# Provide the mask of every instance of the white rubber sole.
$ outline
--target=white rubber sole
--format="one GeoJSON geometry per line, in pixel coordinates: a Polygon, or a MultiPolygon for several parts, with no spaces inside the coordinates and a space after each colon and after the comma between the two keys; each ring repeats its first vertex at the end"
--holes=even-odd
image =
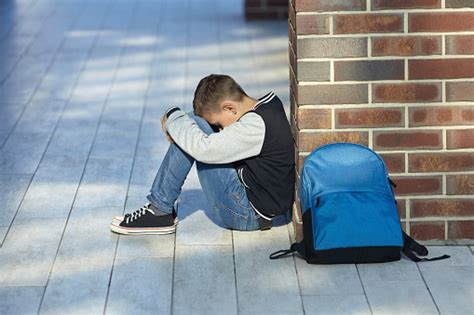
{"type": "Polygon", "coordinates": [[[155,235],[170,234],[175,233],[177,224],[178,224],[178,220],[176,218],[174,225],[166,227],[162,227],[158,228],[154,227],[152,228],[139,228],[123,227],[119,225],[122,221],[115,220],[116,216],[113,221],[110,225],[110,229],[114,232],[119,234],[130,235],[155,235]]]}

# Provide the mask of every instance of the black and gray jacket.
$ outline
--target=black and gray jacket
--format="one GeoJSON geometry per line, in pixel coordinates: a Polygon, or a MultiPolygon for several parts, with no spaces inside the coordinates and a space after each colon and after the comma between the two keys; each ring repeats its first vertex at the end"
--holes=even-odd
{"type": "Polygon", "coordinates": [[[291,210],[294,199],[294,186],[295,182],[294,163],[294,143],[290,127],[281,100],[271,91],[259,99],[252,110],[247,112],[237,121],[219,132],[208,135],[203,132],[192,118],[183,111],[175,107],[168,110],[166,126],[169,134],[182,149],[198,161],[211,164],[233,163],[242,182],[245,187],[248,198],[255,211],[267,220],[291,210]]]}

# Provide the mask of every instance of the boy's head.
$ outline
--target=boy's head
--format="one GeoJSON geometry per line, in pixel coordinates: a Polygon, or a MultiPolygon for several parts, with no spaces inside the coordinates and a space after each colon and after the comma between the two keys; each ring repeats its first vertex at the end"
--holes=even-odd
{"type": "Polygon", "coordinates": [[[201,79],[195,91],[193,103],[194,114],[202,117],[211,124],[220,127],[226,127],[237,120],[242,114],[244,101],[249,98],[240,85],[230,76],[221,74],[212,74],[201,79]]]}

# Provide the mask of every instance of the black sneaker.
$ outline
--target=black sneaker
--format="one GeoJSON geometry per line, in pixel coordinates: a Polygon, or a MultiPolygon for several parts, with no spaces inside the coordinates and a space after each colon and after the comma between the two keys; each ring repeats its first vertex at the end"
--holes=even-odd
{"type": "Polygon", "coordinates": [[[110,225],[111,231],[121,234],[167,234],[175,232],[178,221],[175,211],[171,214],[165,214],[149,203],[132,213],[125,214],[123,217],[115,217],[110,225]]]}

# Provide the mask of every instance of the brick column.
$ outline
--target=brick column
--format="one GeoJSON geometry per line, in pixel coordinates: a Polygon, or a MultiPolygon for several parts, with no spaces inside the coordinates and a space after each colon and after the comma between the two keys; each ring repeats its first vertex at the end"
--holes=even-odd
{"type": "MultiPolygon", "coordinates": [[[[416,239],[433,243],[474,243],[474,0],[290,0],[288,20],[292,126],[296,144],[297,171],[298,175],[305,158],[313,149],[323,144],[342,141],[362,144],[371,148],[381,155],[387,164],[390,175],[398,185],[395,190],[399,204],[399,211],[404,229],[416,239]]],[[[294,215],[297,240],[301,238],[301,214],[298,208],[294,215]]],[[[294,208],[299,207],[299,199],[294,208]]]]}

